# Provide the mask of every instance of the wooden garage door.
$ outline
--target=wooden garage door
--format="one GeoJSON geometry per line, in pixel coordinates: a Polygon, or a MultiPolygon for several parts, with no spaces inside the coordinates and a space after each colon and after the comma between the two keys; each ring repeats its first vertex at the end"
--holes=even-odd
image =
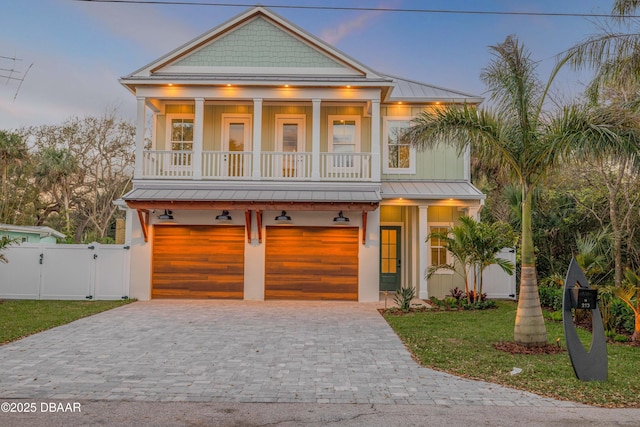
{"type": "Polygon", "coordinates": [[[328,227],[266,227],[266,256],[265,299],[342,300],[358,300],[358,228],[328,227]]]}
{"type": "Polygon", "coordinates": [[[200,226],[156,225],[154,231],[152,286],[152,298],[231,298],[242,299],[244,287],[244,227],[228,226],[200,226]]]}

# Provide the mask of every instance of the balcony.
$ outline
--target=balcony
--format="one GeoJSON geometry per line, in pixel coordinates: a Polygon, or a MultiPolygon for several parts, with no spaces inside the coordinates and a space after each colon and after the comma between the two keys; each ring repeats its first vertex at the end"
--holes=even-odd
{"type": "Polygon", "coordinates": [[[196,168],[197,157],[193,151],[164,151],[148,150],[143,152],[142,178],[153,179],[174,179],[231,180],[313,181],[370,181],[372,177],[372,153],[319,153],[316,166],[311,152],[264,152],[260,154],[258,168],[254,170],[254,154],[250,152],[233,152],[208,151],[202,152],[200,168],[196,168]]]}

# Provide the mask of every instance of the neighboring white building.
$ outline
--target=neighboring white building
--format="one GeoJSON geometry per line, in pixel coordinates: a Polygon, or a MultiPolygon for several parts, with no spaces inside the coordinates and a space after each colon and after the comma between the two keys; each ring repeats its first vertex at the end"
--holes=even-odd
{"type": "Polygon", "coordinates": [[[445,271],[426,280],[425,273],[433,258],[447,256],[445,249],[424,241],[429,231],[450,227],[461,214],[477,217],[485,196],[470,183],[470,155],[459,156],[452,147],[420,152],[394,138],[398,129],[406,128],[420,111],[444,104],[481,103],[480,97],[383,74],[367,67],[265,8],[256,6],[121,79],[121,83],[136,96],[138,108],[136,162],[133,190],[123,197],[128,207],[127,240],[132,250],[130,296],[143,300],[154,298],[328,299],[378,301],[380,290],[393,290],[402,285],[417,287],[420,297],[442,296],[455,286],[464,286],[457,277],[445,271]]]}

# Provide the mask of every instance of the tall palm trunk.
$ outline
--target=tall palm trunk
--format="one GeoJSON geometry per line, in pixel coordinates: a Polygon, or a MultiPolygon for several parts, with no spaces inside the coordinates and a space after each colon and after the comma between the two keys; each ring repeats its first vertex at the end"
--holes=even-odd
{"type": "Polygon", "coordinates": [[[537,282],[532,227],[532,215],[533,191],[527,185],[523,185],[522,224],[522,256],[520,290],[514,330],[514,342],[530,347],[546,345],[547,341],[546,330],[541,308],[537,282]]]}

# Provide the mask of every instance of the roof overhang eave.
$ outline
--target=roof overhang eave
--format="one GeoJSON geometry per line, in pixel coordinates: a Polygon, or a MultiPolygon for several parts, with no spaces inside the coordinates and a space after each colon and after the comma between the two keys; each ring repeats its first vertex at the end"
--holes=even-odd
{"type": "Polygon", "coordinates": [[[436,103],[445,104],[472,104],[476,105],[482,103],[485,99],[481,97],[457,98],[393,98],[391,97],[384,101],[389,104],[396,104],[400,103],[405,104],[438,104],[436,103]]]}

